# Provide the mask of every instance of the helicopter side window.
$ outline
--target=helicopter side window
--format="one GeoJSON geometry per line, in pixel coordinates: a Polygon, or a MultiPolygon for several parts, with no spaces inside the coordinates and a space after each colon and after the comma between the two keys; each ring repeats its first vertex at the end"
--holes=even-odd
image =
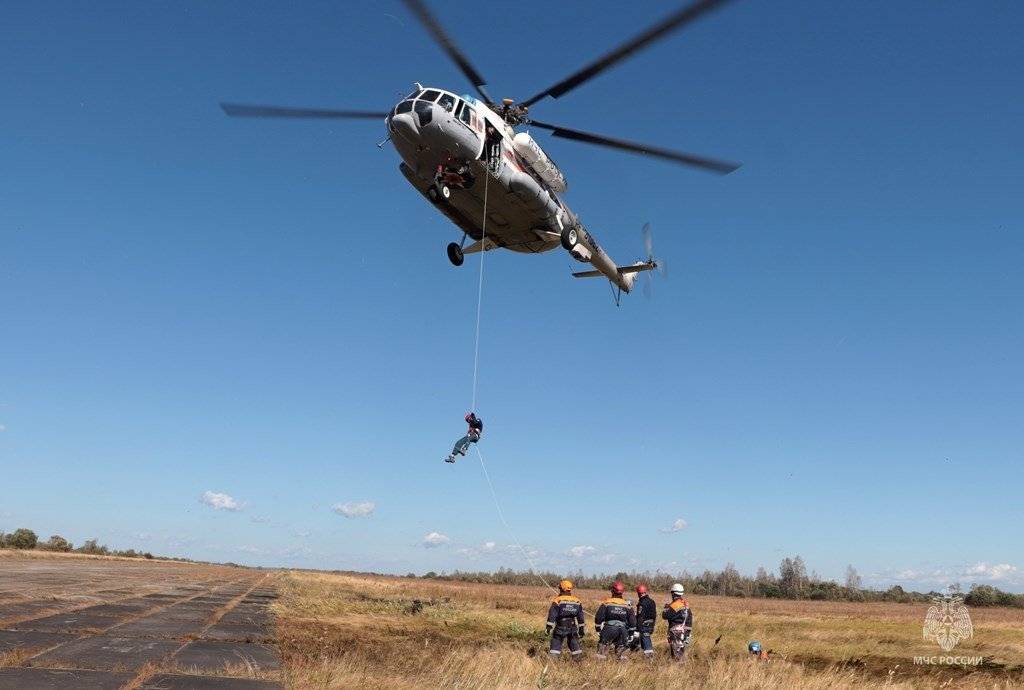
{"type": "Polygon", "coordinates": [[[443,94],[438,102],[439,105],[449,112],[453,111],[455,104],[455,99],[452,95],[448,94],[443,94]]]}
{"type": "Polygon", "coordinates": [[[421,93],[420,100],[423,100],[433,102],[436,100],[440,92],[435,90],[426,90],[421,93]]]}
{"type": "Polygon", "coordinates": [[[458,118],[462,121],[468,125],[472,126],[473,113],[473,109],[467,104],[463,103],[458,113],[458,118]]]}
{"type": "Polygon", "coordinates": [[[410,112],[414,103],[410,100],[405,100],[398,104],[395,111],[395,114],[399,114],[409,112],[410,112]]]}

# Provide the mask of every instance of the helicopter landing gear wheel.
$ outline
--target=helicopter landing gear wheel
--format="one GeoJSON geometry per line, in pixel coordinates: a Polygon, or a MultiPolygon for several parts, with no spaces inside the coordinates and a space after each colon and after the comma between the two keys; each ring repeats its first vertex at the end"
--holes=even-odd
{"type": "Polygon", "coordinates": [[[464,254],[461,246],[457,243],[453,242],[447,245],[447,255],[452,264],[457,267],[462,265],[464,262],[464,254]]]}
{"type": "Polygon", "coordinates": [[[427,196],[433,203],[438,204],[449,201],[452,193],[450,188],[447,185],[443,184],[434,185],[430,186],[427,191],[427,196]]]}
{"type": "Polygon", "coordinates": [[[570,251],[575,247],[579,240],[579,235],[577,229],[574,227],[563,228],[560,237],[561,243],[564,249],[570,251]]]}

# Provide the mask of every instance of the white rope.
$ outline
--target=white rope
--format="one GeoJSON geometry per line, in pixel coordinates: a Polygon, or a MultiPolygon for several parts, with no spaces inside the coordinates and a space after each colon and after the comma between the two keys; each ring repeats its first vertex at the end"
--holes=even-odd
{"type": "Polygon", "coordinates": [[[485,182],[483,212],[482,232],[480,256],[478,291],[478,300],[476,318],[473,376],[472,403],[469,411],[476,413],[478,375],[480,332],[482,297],[484,257],[486,249],[486,226],[487,216],[488,186],[490,174],[489,164],[485,164],[485,182]]]}
{"type": "Polygon", "coordinates": [[[512,531],[505,517],[497,496],[482,455],[478,446],[474,446],[500,519],[503,524],[508,535],[511,540],[523,554],[531,568],[531,573],[542,583],[549,589],[556,593],[559,591],[546,581],[530,556],[528,551],[523,547],[512,531]]]}

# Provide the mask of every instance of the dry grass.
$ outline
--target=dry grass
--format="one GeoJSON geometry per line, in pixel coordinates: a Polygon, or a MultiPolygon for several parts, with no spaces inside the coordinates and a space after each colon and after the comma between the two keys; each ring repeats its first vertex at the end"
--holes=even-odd
{"type": "Polygon", "coordinates": [[[15,667],[20,666],[35,653],[38,652],[38,649],[24,648],[17,648],[4,652],[0,652],[0,668],[15,667]]]}
{"type": "MultiPolygon", "coordinates": [[[[695,612],[694,643],[685,666],[670,664],[662,624],[655,633],[656,661],[598,662],[593,656],[595,640],[590,629],[584,644],[588,656],[580,663],[547,660],[543,623],[550,594],[542,588],[489,586],[365,576],[291,573],[282,582],[282,598],[274,605],[278,618],[278,638],[289,686],[304,690],[336,688],[528,688],[532,687],[641,688],[703,687],[707,688],[960,687],[1024,687],[1024,610],[974,609],[975,638],[956,648],[957,655],[986,657],[982,667],[915,666],[912,657],[938,655],[938,647],[921,639],[925,608],[919,605],[771,601],[700,597],[690,598],[695,612]],[[745,653],[746,641],[756,638],[775,653],[770,664],[751,662],[745,653]]],[[[591,614],[603,592],[579,591],[591,614]]]]}

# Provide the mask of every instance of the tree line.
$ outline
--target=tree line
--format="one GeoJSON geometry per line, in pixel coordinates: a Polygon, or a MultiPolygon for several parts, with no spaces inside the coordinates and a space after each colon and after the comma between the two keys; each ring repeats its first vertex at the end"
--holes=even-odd
{"type": "MultiPolygon", "coordinates": [[[[926,603],[944,594],[936,591],[925,592],[907,591],[898,584],[885,589],[865,588],[857,571],[852,565],[847,567],[844,584],[821,578],[813,571],[809,572],[803,558],[797,556],[783,558],[776,574],[760,567],[753,577],[741,574],[731,562],[719,571],[704,570],[701,574],[629,571],[606,574],[562,573],[523,571],[501,568],[494,572],[470,572],[457,570],[451,573],[428,572],[421,577],[486,584],[536,585],[539,578],[553,584],[567,576],[579,588],[604,589],[613,581],[621,581],[631,587],[641,583],[655,591],[667,591],[673,583],[680,582],[690,594],[754,598],[795,599],[829,601],[917,603],[926,603]]],[[[967,606],[1006,606],[1024,608],[1024,595],[1005,592],[989,585],[973,584],[968,592],[962,592],[959,584],[952,583],[949,593],[962,595],[967,606]]]]}
{"type": "Polygon", "coordinates": [[[11,533],[0,532],[0,549],[34,550],[69,553],[71,552],[92,555],[150,559],[155,558],[150,552],[140,552],[133,549],[121,550],[111,549],[105,545],[99,544],[97,539],[86,540],[80,547],[76,548],[70,541],[59,535],[52,535],[46,542],[40,542],[35,532],[25,528],[20,528],[11,533]]]}

